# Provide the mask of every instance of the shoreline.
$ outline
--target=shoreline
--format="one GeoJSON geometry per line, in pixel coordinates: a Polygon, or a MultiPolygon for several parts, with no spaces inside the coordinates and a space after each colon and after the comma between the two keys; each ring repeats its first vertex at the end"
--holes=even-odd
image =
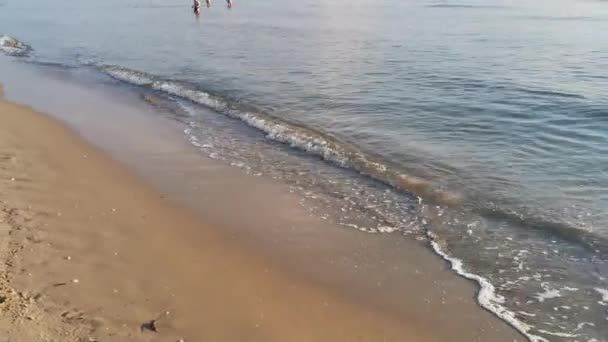
{"type": "MultiPolygon", "coordinates": [[[[608,74],[602,43],[608,35],[608,7],[603,2],[491,2],[448,5],[411,1],[338,3],[315,0],[307,2],[241,2],[231,10],[215,5],[194,17],[188,3],[160,1],[38,2],[0,0],[0,81],[5,98],[54,119],[174,207],[186,213],[247,259],[249,255],[291,284],[313,288],[377,318],[403,322],[402,328],[432,339],[469,341],[522,340],[537,342],[608,341],[608,181],[608,101],[604,93],[608,74]]],[[[201,256],[197,248],[215,249],[206,243],[204,229],[167,226],[151,229],[152,238],[162,229],[175,242],[174,249],[193,249],[185,258],[221,259],[223,252],[201,256]]],[[[81,232],[76,233],[56,241],[69,245],[81,232]]],[[[195,284],[180,292],[194,297],[195,284]]],[[[108,223],[125,227],[124,218],[108,223]]],[[[164,283],[150,276],[146,283],[164,283]]],[[[248,264],[234,261],[238,270],[248,264]]],[[[229,294],[217,291],[218,299],[229,294]]],[[[105,187],[117,186],[109,179],[105,187]]]]}
{"type": "Polygon", "coordinates": [[[3,233],[10,237],[3,248],[6,252],[2,288],[9,294],[2,305],[11,320],[2,324],[3,335],[23,341],[36,340],[36,335],[52,341],[68,336],[68,340],[92,339],[101,341],[106,340],[168,338],[190,340],[283,340],[288,337],[292,340],[429,340],[420,333],[401,328],[402,323],[377,315],[371,315],[352,303],[304,284],[292,283],[253,255],[245,253],[187,212],[172,205],[92,148],[81,142],[63,127],[21,106],[0,102],[4,156],[2,193],[3,233]],[[157,318],[156,332],[136,331],[145,323],[157,318]],[[193,234],[199,235],[195,245],[179,233],[193,234]],[[179,228],[174,231],[162,230],[169,224],[179,228]],[[342,329],[331,328],[338,323],[342,329]]]}
{"type": "MultiPolygon", "coordinates": [[[[352,336],[336,335],[330,339],[339,340],[346,340],[354,338],[375,341],[382,335],[389,341],[394,340],[411,340],[422,341],[443,340],[449,336],[454,341],[454,332],[458,336],[462,336],[462,340],[470,340],[470,336],[479,336],[483,340],[492,335],[494,340],[501,340],[510,341],[522,338],[503,322],[479,308],[472,298],[474,290],[471,284],[446,271],[447,265],[436,256],[414,244],[408,245],[418,250],[396,253],[398,257],[409,257],[408,265],[417,264],[417,258],[421,258],[420,267],[426,272],[425,268],[431,268],[422,279],[405,281],[410,283],[405,288],[405,292],[413,292],[400,295],[400,299],[404,302],[393,307],[386,308],[392,296],[404,288],[381,288],[388,294],[383,297],[382,293],[375,298],[369,298],[370,289],[356,280],[365,276],[362,269],[359,274],[346,272],[340,276],[328,275],[330,267],[326,265],[322,267],[323,271],[319,271],[307,254],[305,248],[294,253],[289,251],[292,260],[285,260],[281,257],[286,255],[286,249],[299,248],[295,245],[277,246],[277,241],[267,237],[261,239],[248,231],[252,228],[261,229],[267,223],[277,219],[286,220],[286,218],[278,218],[275,212],[258,215],[260,223],[251,222],[251,227],[242,230],[244,222],[251,221],[251,214],[258,214],[256,208],[250,208],[244,217],[237,218],[229,217],[232,211],[225,206],[226,200],[237,200],[221,193],[225,188],[212,183],[223,182],[235,183],[232,187],[228,186],[228,193],[233,193],[251,187],[257,190],[267,188],[263,186],[251,186],[251,180],[246,177],[236,176],[235,172],[229,172],[226,176],[226,169],[215,165],[205,165],[208,169],[206,174],[200,168],[194,170],[204,175],[194,175],[185,168],[177,170],[169,170],[175,177],[177,172],[186,179],[191,179],[195,180],[199,177],[210,176],[206,184],[196,185],[208,191],[211,195],[196,208],[189,207],[192,202],[192,194],[188,193],[188,188],[171,178],[164,175],[165,184],[158,184],[159,175],[150,171],[144,172],[140,171],[149,165],[149,160],[138,168],[136,161],[131,167],[148,183],[156,183],[155,187],[163,191],[162,206],[174,206],[166,202],[174,202],[187,209],[173,208],[175,210],[188,212],[194,209],[194,214],[186,214],[194,221],[189,223],[190,229],[171,232],[171,238],[180,240],[178,249],[182,251],[184,242],[191,243],[195,240],[202,243],[193,247],[196,251],[190,256],[195,259],[200,257],[198,249],[205,244],[199,241],[201,232],[195,226],[200,223],[200,217],[204,218],[212,224],[205,231],[205,241],[209,234],[222,241],[222,250],[226,244],[234,246],[229,250],[235,250],[234,254],[245,255],[236,265],[245,266],[240,261],[252,259],[261,258],[260,265],[256,269],[264,274],[270,269],[277,273],[276,277],[284,280],[278,281],[274,278],[268,282],[273,286],[282,281],[291,284],[286,288],[291,289],[295,285],[298,289],[293,296],[299,298],[308,293],[322,293],[322,298],[332,298],[331,304],[337,301],[337,308],[331,305],[332,310],[338,310],[338,321],[332,321],[318,320],[313,316],[318,315],[319,311],[324,312],[325,308],[310,308],[301,312],[310,325],[300,339],[294,338],[294,334],[302,334],[299,328],[294,330],[293,325],[287,324],[281,320],[277,320],[271,329],[273,334],[284,334],[281,336],[289,336],[291,340],[328,340],[330,335],[315,337],[315,333],[331,333],[332,327],[336,325],[348,325],[352,336]],[[441,297],[442,301],[447,301],[447,312],[438,313],[444,304],[438,303],[412,309],[402,309],[409,304],[420,306],[415,300],[418,291],[425,296],[431,296],[435,293],[440,295],[442,290],[445,298],[446,289],[450,292],[447,299],[441,297]],[[425,285],[438,282],[443,285],[434,290],[424,290],[425,285]],[[447,325],[443,327],[446,331],[440,333],[432,330],[438,323],[447,325]],[[353,288],[344,288],[349,285],[349,280],[353,280],[351,283],[353,288]],[[293,270],[294,266],[305,266],[300,269],[293,270]],[[432,318],[433,315],[444,316],[441,318],[432,318]],[[449,300],[457,295],[459,300],[449,300]],[[404,328],[404,321],[411,322],[411,326],[406,323],[404,328]],[[274,246],[281,251],[272,251],[274,246]],[[220,204],[213,204],[217,199],[220,204]],[[224,233],[212,232],[218,230],[224,233]],[[495,331],[485,331],[489,328],[495,331]],[[461,308],[466,314],[462,315],[461,308]],[[309,281],[312,277],[315,281],[309,281]]],[[[362,244],[358,237],[362,233],[352,232],[345,233],[340,230],[326,232],[329,241],[339,241],[344,237],[352,239],[349,243],[355,246],[362,244]]],[[[317,239],[312,239],[307,242],[317,244],[313,247],[318,251],[324,251],[327,257],[337,256],[341,253],[352,253],[351,249],[347,248],[335,250],[336,246],[325,242],[326,246],[318,247],[323,243],[317,239]]],[[[244,199],[237,199],[238,204],[251,204],[257,195],[268,196],[273,196],[277,195],[276,189],[259,191],[244,199]]],[[[387,237],[375,237],[368,240],[377,240],[372,242],[365,242],[370,249],[386,246],[387,237]]],[[[293,232],[279,232],[278,227],[267,232],[272,238],[272,234],[285,234],[280,236],[281,242],[289,241],[293,232]]],[[[292,216],[301,214],[295,209],[291,208],[291,204],[298,203],[287,195],[286,215],[292,216]]],[[[372,257],[371,260],[355,266],[364,266],[373,274],[381,274],[380,270],[375,270],[373,266],[374,262],[372,257]]],[[[415,270],[401,270],[395,273],[405,273],[395,278],[406,278],[419,271],[415,270]]],[[[279,311],[290,307],[285,304],[294,299],[288,296],[275,309],[279,311]]],[[[137,176],[128,181],[128,188],[134,183],[142,187],[147,188],[137,176]]],[[[120,154],[110,148],[110,157],[122,163],[120,154]]],[[[212,259],[225,258],[225,250],[220,253],[207,256],[212,259]]],[[[111,179],[104,183],[108,188],[117,188],[111,179]]],[[[280,316],[293,318],[291,312],[283,312],[280,316]]],[[[300,216],[297,220],[303,220],[307,223],[316,222],[300,216]]],[[[114,217],[108,213],[100,215],[105,219],[114,217]]],[[[76,125],[79,134],[86,134],[86,129],[82,130],[76,125]]],[[[380,255],[376,261],[385,259],[390,255],[380,255]]],[[[296,244],[303,241],[301,236],[296,236],[296,244]]],[[[189,335],[190,339],[197,340],[201,336],[189,335]]],[[[269,335],[260,340],[273,340],[269,335]]],[[[173,152],[173,147],[164,146],[169,151],[173,152]]],[[[217,337],[221,340],[234,340],[229,338],[217,337]]],[[[145,247],[138,251],[145,255],[145,247]]],[[[351,267],[353,263],[348,263],[343,267],[351,267]]],[[[138,150],[131,150],[126,153],[132,154],[138,150]]],[[[395,283],[400,286],[405,283],[401,281],[395,283]]],[[[131,141],[131,143],[143,143],[143,141],[131,141]]],[[[109,159],[103,163],[115,163],[109,159]]],[[[210,246],[217,251],[218,245],[210,246]]],[[[120,241],[126,237],[115,237],[120,241]]],[[[370,236],[363,234],[367,241],[370,236]]],[[[157,192],[152,197],[161,196],[157,192]]],[[[253,278],[260,277],[255,272],[253,278]]],[[[72,135],[71,131],[62,134],[72,135]]],[[[120,219],[112,223],[121,223],[120,219]]],[[[311,234],[312,230],[303,234],[311,234]]],[[[163,246],[159,241],[159,249],[163,246]]],[[[153,193],[156,190],[147,189],[153,193]]],[[[133,330],[133,323],[129,326],[133,330]]],[[[319,260],[324,257],[315,257],[319,260]]],[[[115,273],[109,272],[112,277],[115,273]]],[[[283,198],[275,201],[281,202],[283,198]]],[[[140,231],[139,234],[147,235],[140,231]]],[[[388,277],[387,280],[395,280],[388,277]]],[[[97,133],[108,133],[101,131],[97,133]]],[[[184,183],[182,178],[178,179],[184,183]]]]}

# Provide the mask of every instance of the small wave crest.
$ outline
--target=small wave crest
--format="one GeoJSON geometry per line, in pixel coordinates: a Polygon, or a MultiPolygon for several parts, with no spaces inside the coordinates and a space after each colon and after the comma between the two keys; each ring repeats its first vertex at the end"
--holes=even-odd
{"type": "Polygon", "coordinates": [[[0,51],[8,55],[15,56],[27,56],[33,49],[28,45],[22,42],[15,38],[5,35],[0,35],[0,51]]]}
{"type": "Polygon", "coordinates": [[[476,209],[483,217],[495,219],[508,223],[512,226],[539,231],[583,247],[592,253],[605,256],[608,255],[608,239],[585,229],[577,226],[573,223],[562,222],[538,216],[531,212],[527,212],[522,208],[517,211],[505,209],[497,206],[491,203],[478,202],[476,209]]]}
{"type": "Polygon", "coordinates": [[[314,155],[343,168],[351,169],[397,189],[417,194],[426,198],[431,198],[443,204],[453,204],[459,201],[459,195],[436,190],[429,181],[403,173],[400,169],[381,159],[363,151],[352,145],[325,133],[320,132],[315,129],[277,118],[261,111],[255,111],[221,97],[209,93],[182,82],[162,79],[158,77],[147,73],[116,66],[100,66],[101,70],[115,79],[135,85],[142,86],[191,101],[233,118],[238,119],[250,126],[264,133],[268,139],[282,143],[314,155]]]}
{"type": "Polygon", "coordinates": [[[263,132],[268,139],[285,144],[318,157],[340,167],[352,170],[401,191],[418,196],[433,203],[452,207],[465,205],[468,209],[476,212],[484,216],[505,221],[523,228],[541,229],[569,241],[582,244],[595,252],[605,253],[608,241],[589,232],[570,225],[546,220],[535,215],[526,215],[492,205],[487,207],[487,200],[472,198],[464,198],[461,194],[438,189],[431,181],[408,174],[400,167],[384,159],[328,134],[303,125],[278,118],[256,108],[249,107],[203,90],[184,82],[165,79],[148,73],[111,65],[96,66],[112,78],[134,85],[143,87],[187,100],[243,122],[249,126],[263,132]]]}
{"type": "Polygon", "coordinates": [[[468,4],[460,3],[462,4],[453,3],[455,4],[439,3],[437,4],[430,4],[425,6],[425,7],[432,8],[436,8],[459,9],[502,9],[506,8],[506,6],[494,5],[486,5],[468,4]]]}

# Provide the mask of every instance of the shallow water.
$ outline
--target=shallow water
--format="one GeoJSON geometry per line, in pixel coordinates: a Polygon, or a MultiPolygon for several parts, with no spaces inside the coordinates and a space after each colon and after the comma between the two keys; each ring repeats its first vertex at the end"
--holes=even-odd
{"type": "Polygon", "coordinates": [[[608,312],[604,295],[608,270],[608,99],[604,92],[608,84],[608,3],[600,1],[452,1],[276,1],[236,2],[231,11],[219,0],[197,18],[191,14],[188,1],[55,1],[0,0],[0,33],[18,38],[33,49],[2,41],[6,53],[24,55],[28,61],[94,69],[127,85],[139,87],[153,104],[166,107],[184,126],[185,136],[203,152],[249,172],[290,183],[316,213],[324,216],[322,207],[333,206],[345,214],[328,219],[368,232],[394,232],[432,240],[446,257],[462,260],[466,272],[484,277],[495,288],[481,291],[480,303],[531,335],[554,341],[606,341],[608,312]],[[210,117],[200,106],[214,109],[219,115],[210,117]]]}

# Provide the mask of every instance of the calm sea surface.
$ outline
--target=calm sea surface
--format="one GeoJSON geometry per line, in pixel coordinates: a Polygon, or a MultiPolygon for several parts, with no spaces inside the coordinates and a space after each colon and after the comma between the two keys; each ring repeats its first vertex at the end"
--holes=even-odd
{"type": "Polygon", "coordinates": [[[345,215],[330,218],[341,224],[371,233],[392,233],[397,238],[425,238],[438,253],[453,262],[457,271],[481,284],[479,303],[537,341],[608,341],[608,61],[608,1],[565,0],[548,1],[466,0],[451,1],[373,0],[235,1],[231,10],[220,0],[194,17],[188,0],[46,0],[0,0],[0,49],[22,61],[97,70],[102,82],[116,82],[117,86],[140,88],[146,99],[163,108],[184,125],[185,136],[204,153],[248,172],[285,181],[308,200],[312,209],[327,206],[338,208],[345,215]]]}

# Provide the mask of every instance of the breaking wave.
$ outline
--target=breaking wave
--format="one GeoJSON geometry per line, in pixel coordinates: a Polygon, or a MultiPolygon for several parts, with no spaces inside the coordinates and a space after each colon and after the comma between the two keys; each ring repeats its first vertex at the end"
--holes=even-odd
{"type": "Polygon", "coordinates": [[[242,121],[248,125],[265,133],[267,138],[279,142],[284,143],[319,157],[340,167],[352,169],[383,183],[398,189],[418,194],[423,197],[432,198],[437,201],[448,204],[457,201],[457,195],[435,190],[429,181],[403,173],[399,170],[380,158],[371,155],[346,142],[340,140],[328,134],[320,132],[314,129],[280,119],[258,110],[253,110],[241,104],[231,102],[223,98],[195,88],[182,82],[162,79],[150,74],[121,67],[113,66],[100,66],[101,70],[115,79],[139,86],[145,87],[185,99],[231,117],[242,121]]]}
{"type": "Polygon", "coordinates": [[[398,190],[416,195],[432,203],[453,207],[458,206],[478,213],[486,217],[508,222],[524,229],[537,229],[571,242],[581,244],[589,250],[601,254],[608,253],[608,242],[605,238],[566,223],[551,221],[529,212],[508,210],[495,206],[491,201],[473,200],[457,193],[437,189],[431,181],[407,174],[402,169],[390,162],[358,148],[331,135],[303,125],[281,119],[266,113],[262,110],[241,104],[203,90],[184,82],[164,79],[148,73],[112,65],[95,66],[114,79],[134,85],[143,87],[181,98],[241,121],[265,134],[267,138],[306,152],[340,167],[353,170],[398,190]]]}
{"type": "Polygon", "coordinates": [[[5,35],[0,35],[0,51],[8,55],[15,56],[26,56],[33,50],[30,46],[12,37],[5,35]]]}

